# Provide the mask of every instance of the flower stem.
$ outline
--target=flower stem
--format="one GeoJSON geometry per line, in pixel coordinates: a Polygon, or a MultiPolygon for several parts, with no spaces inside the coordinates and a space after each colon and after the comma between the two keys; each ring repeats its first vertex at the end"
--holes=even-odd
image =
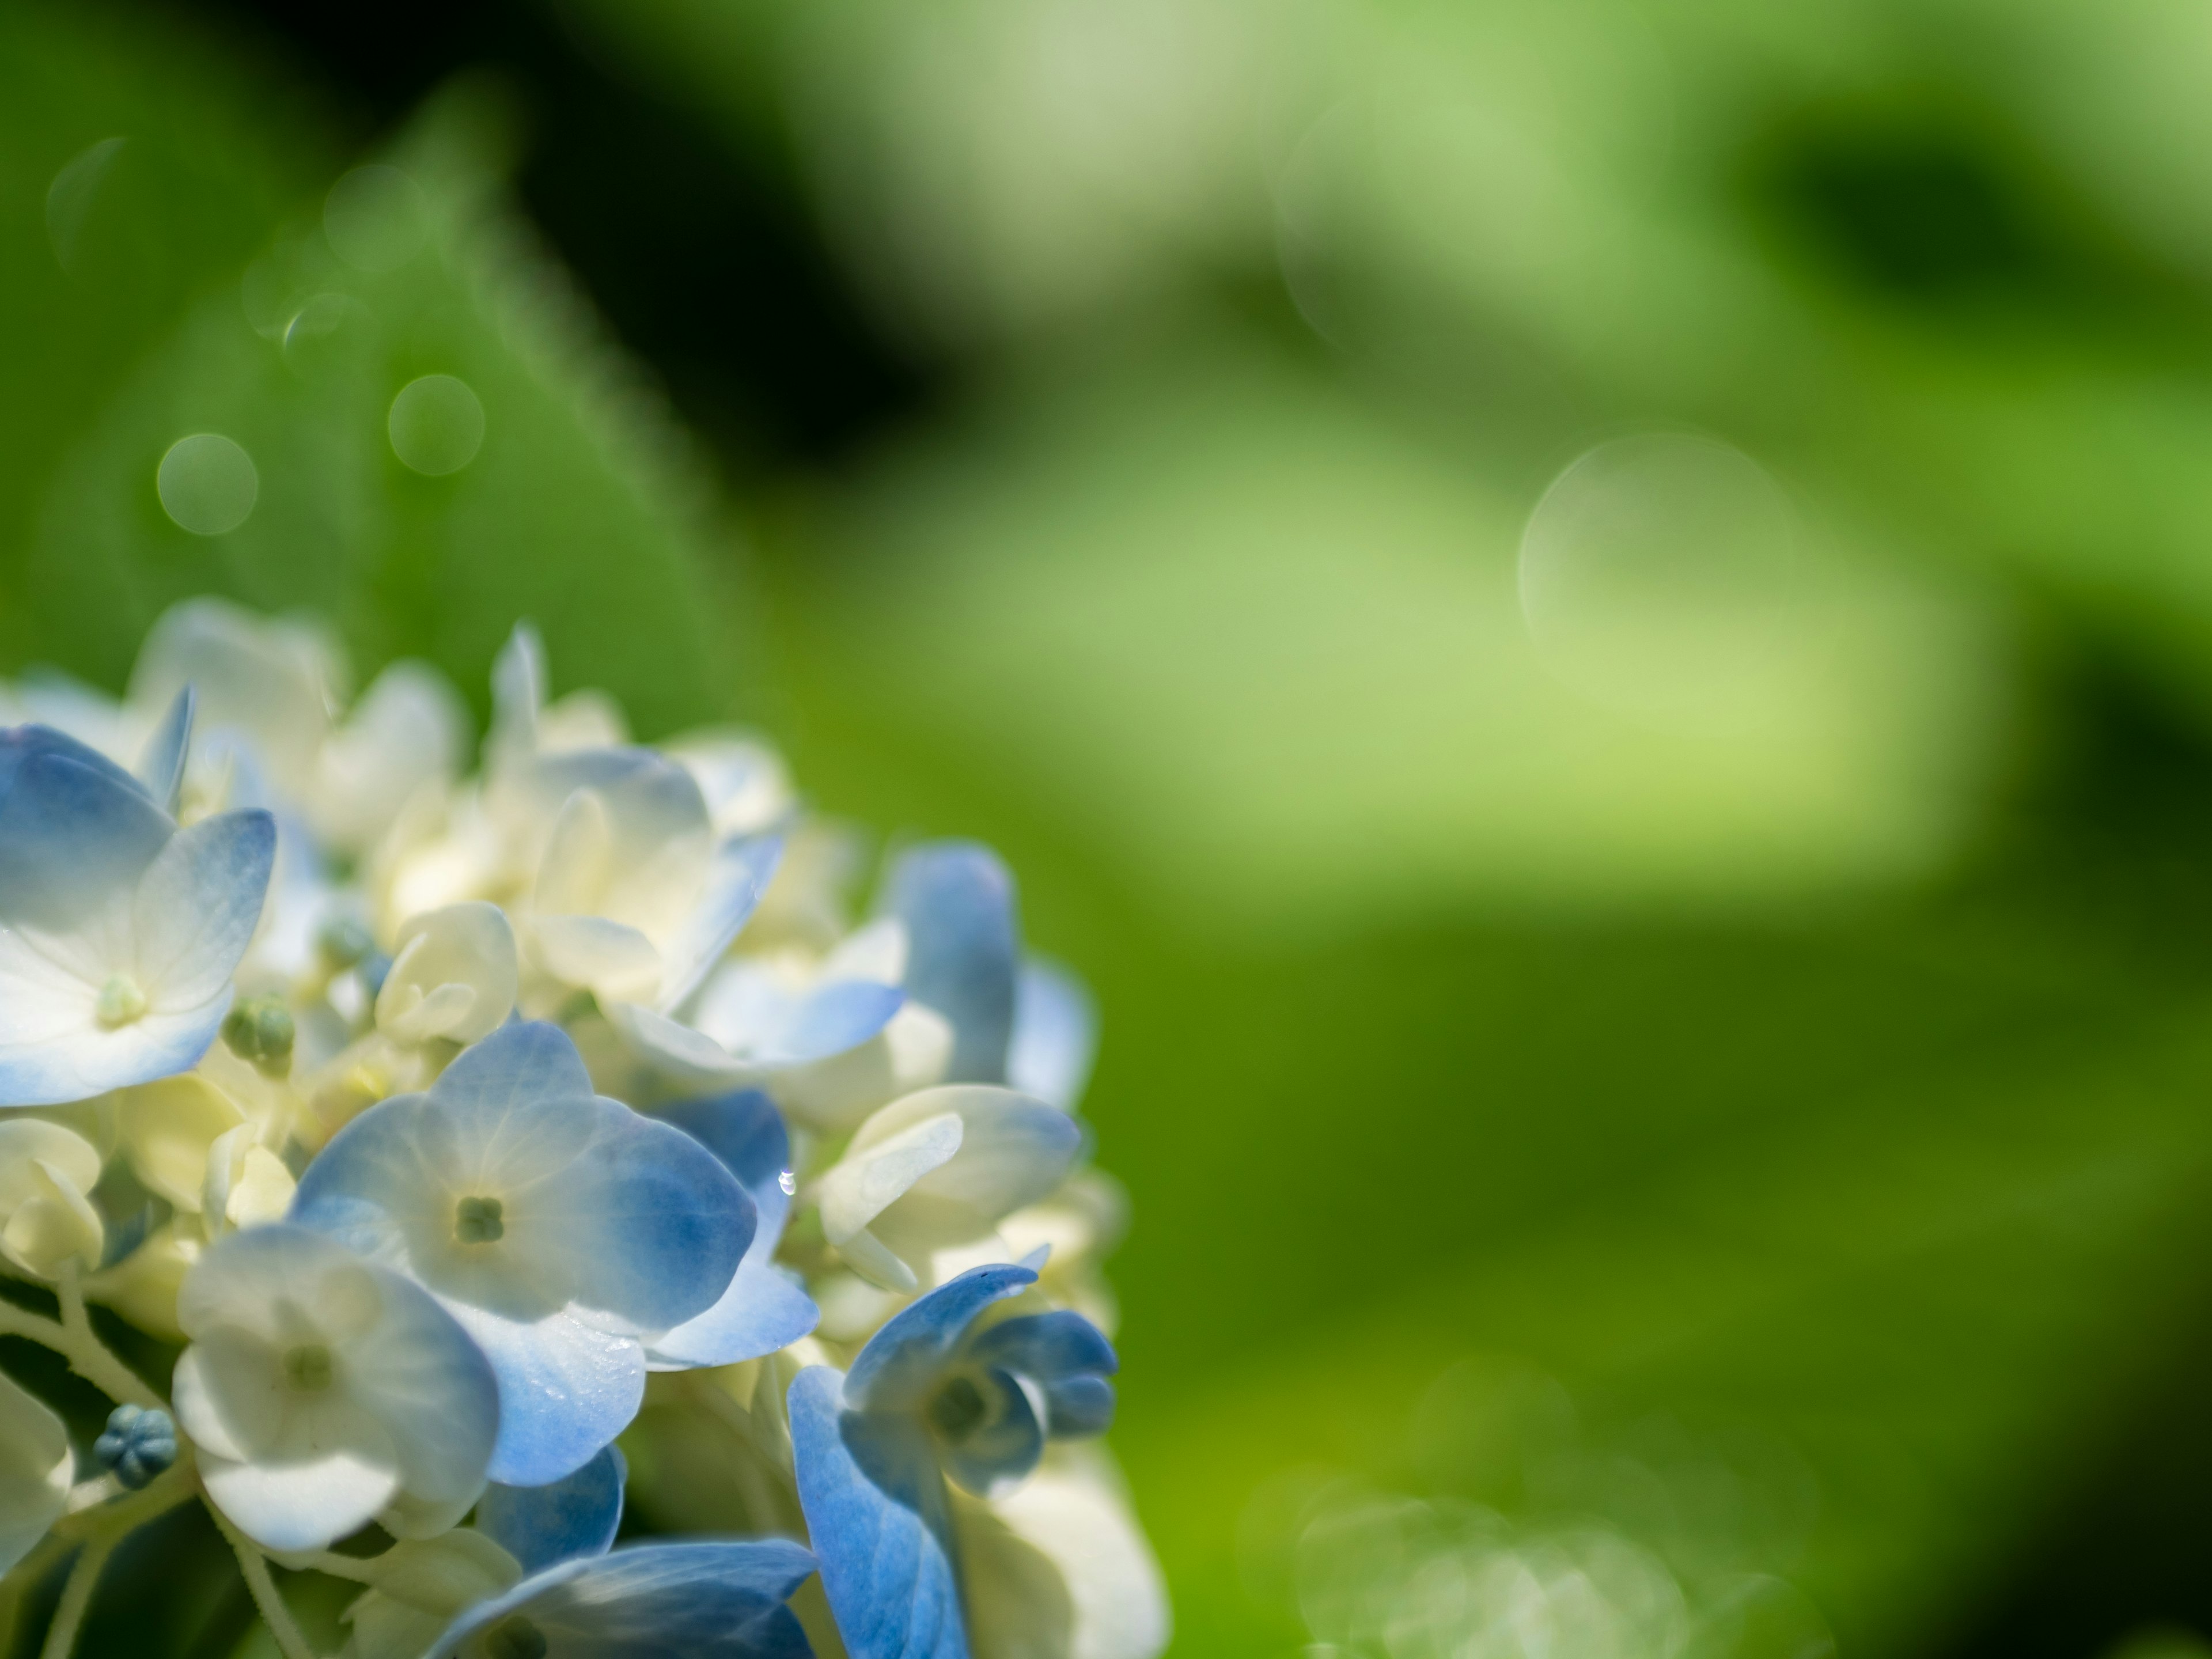
{"type": "Polygon", "coordinates": [[[88,1540],[70,1569],[41,1650],[41,1659],[68,1659],[94,1588],[120,1536],[104,1533],[88,1540]]]}
{"type": "Polygon", "coordinates": [[[375,1585],[380,1576],[377,1569],[380,1557],[349,1557],[328,1549],[311,1552],[288,1553],[280,1558],[285,1565],[314,1571],[333,1577],[367,1585],[375,1585]]]}
{"type": "Polygon", "coordinates": [[[58,1285],[63,1318],[58,1330],[64,1340],[57,1346],[76,1370],[118,1402],[157,1408],[163,1407],[162,1400],[103,1344],[91,1327],[80,1280],[77,1261],[73,1257],[62,1264],[58,1285]]]}
{"type": "Polygon", "coordinates": [[[251,1595],[285,1659],[316,1659],[313,1651],[283,1601],[269,1571],[267,1560],[258,1547],[240,1534],[210,1498],[206,1504],[217,1526],[234,1549],[251,1595]]]}

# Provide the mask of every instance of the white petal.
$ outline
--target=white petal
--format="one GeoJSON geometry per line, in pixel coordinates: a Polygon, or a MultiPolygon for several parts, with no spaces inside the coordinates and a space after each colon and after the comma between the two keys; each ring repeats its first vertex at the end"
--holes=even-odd
{"type": "Polygon", "coordinates": [[[1095,1448],[1055,1448],[1025,1484],[987,1504],[962,1498],[955,1502],[955,1523],[969,1588],[972,1659],[1156,1659],[1170,1641],[1170,1619],[1163,1577],[1111,1468],[1095,1448]]]}
{"type": "Polygon", "coordinates": [[[586,988],[603,996],[625,1001],[651,1000],[659,987],[663,969],[659,951],[643,933],[623,923],[594,915],[538,915],[530,918],[527,926],[537,961],[553,977],[567,984],[586,988]]]}
{"type": "Polygon", "coordinates": [[[175,1012],[201,1006],[226,989],[259,922],[274,865],[276,837],[274,820],[264,811],[241,811],[206,819],[173,836],[141,878],[133,906],[137,981],[155,1012],[175,1012]]]}
{"type": "Polygon", "coordinates": [[[887,1114],[896,1112],[901,1103],[894,1103],[865,1124],[842,1161],[822,1178],[817,1194],[825,1235],[833,1244],[842,1245],[927,1174],[950,1162],[960,1150],[963,1127],[958,1113],[945,1111],[919,1115],[902,1114],[895,1123],[878,1128],[887,1114]]]}
{"type": "Polygon", "coordinates": [[[201,1477],[211,1498],[241,1531],[267,1548],[280,1550],[318,1550],[361,1528],[387,1505],[399,1487],[396,1467],[368,1450],[347,1447],[315,1458],[276,1464],[239,1462],[215,1455],[202,1442],[201,1477]]]}
{"type": "Polygon", "coordinates": [[[30,1551],[64,1511],[75,1462],[64,1426],[53,1411],[0,1372],[0,1572],[11,1568],[30,1551]]]}
{"type": "Polygon", "coordinates": [[[514,1006],[519,988],[519,960],[512,927],[499,906],[471,901],[411,917],[398,931],[397,954],[376,1001],[378,1027],[398,1041],[417,1042],[437,1036],[467,1044],[482,1039],[504,1022],[514,1006]]]}

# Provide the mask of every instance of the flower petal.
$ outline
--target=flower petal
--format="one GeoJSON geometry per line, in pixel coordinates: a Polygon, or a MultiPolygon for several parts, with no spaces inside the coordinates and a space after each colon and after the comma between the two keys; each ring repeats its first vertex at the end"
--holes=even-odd
{"type": "Polygon", "coordinates": [[[781,833],[726,837],[716,848],[704,890],[663,951],[663,975],[657,1006],[670,1012],[688,998],[729,946],[758,905],[780,861],[784,841],[781,833]]]}
{"type": "Polygon", "coordinates": [[[884,908],[903,924],[909,943],[905,988],[917,1000],[945,1015],[956,1030],[956,1047],[947,1077],[953,1082],[998,1083],[1005,1080],[1014,1013],[1019,941],[1012,878],[995,854],[977,843],[947,842],[916,848],[900,858],[888,874],[884,908]]]}
{"type": "Polygon", "coordinates": [[[856,1358],[844,1383],[847,1399],[862,1409],[912,1405],[945,1363],[977,1315],[992,1303],[1016,1293],[1037,1279],[1034,1269],[1014,1264],[994,1264],[969,1270],[908,1305],[877,1331],[856,1358]]]}
{"type": "Polygon", "coordinates": [[[981,1365],[1000,1366],[1044,1383],[1088,1372],[1109,1376],[1118,1370],[1118,1358],[1109,1341],[1088,1318],[1067,1310],[1006,1319],[981,1332],[965,1346],[963,1357],[981,1365]]]}
{"type": "Polygon", "coordinates": [[[195,694],[189,684],[179,690],[139,756],[134,775],[149,799],[169,817],[175,817],[180,803],[195,711],[195,694]]]}
{"type": "Polygon", "coordinates": [[[474,1638],[520,1614],[546,1640],[548,1655],[607,1659],[654,1659],[675,1653],[707,1659],[806,1659],[810,1650],[798,1622],[783,1603],[817,1565],[810,1552],[785,1540],[704,1540],[647,1545],[595,1558],[567,1560],[528,1577],[508,1592],[471,1609],[441,1634],[422,1659],[444,1659],[467,1646],[474,1638]]]}
{"type": "Polygon", "coordinates": [[[1018,981],[1006,1079],[1010,1086],[1066,1111],[1074,1111],[1087,1083],[1096,1051],[1097,1014],[1087,991],[1073,973],[1057,964],[1032,956],[1023,963],[1018,981]]]}
{"type": "Polygon", "coordinates": [[[712,1308],[647,1343],[648,1358],[657,1369],[727,1364],[774,1352],[812,1332],[820,1316],[814,1303],[774,1264],[774,1251],[783,1230],[792,1200],[782,1184],[788,1176],[791,1147],[782,1119],[769,1098],[758,1091],[741,1091],[711,1099],[687,1102],[663,1109],[661,1117],[694,1136],[725,1164],[755,1204],[755,1236],[729,1287],[712,1308]]]}
{"type": "Polygon", "coordinates": [[[587,1462],[634,1419],[642,1401],[646,1369],[640,1345],[633,1339],[592,1328],[562,1313],[532,1322],[507,1320],[482,1310],[457,1305],[451,1311],[485,1353],[497,1378],[501,1406],[498,1438],[487,1470],[489,1479],[507,1485],[537,1486],[563,1479],[587,1462]]]}
{"type": "Polygon", "coordinates": [[[64,1511],[75,1462],[65,1427],[52,1410],[0,1372],[0,1572],[11,1568],[28,1553],[64,1511]]]}
{"type": "Polygon", "coordinates": [[[994,1409],[992,1418],[960,1439],[944,1444],[946,1473],[966,1491],[983,1498],[1015,1485],[1036,1468],[1044,1450],[1045,1431],[1027,1395],[1011,1373],[1000,1370],[988,1374],[994,1409]]]}
{"type": "Polygon", "coordinates": [[[843,1410],[839,1372],[817,1365],[801,1371],[790,1386],[788,1403],[799,1493],[831,1608],[850,1659],[969,1659],[944,1484],[927,1440],[911,1419],[843,1410]]]}
{"type": "Polygon", "coordinates": [[[477,1528],[506,1549],[529,1574],[567,1559],[604,1555],[612,1544],[622,1516],[627,1467],[619,1449],[610,1444],[579,1469],[559,1481],[539,1486],[489,1486],[477,1507],[477,1528]]]}
{"type": "Polygon", "coordinates": [[[133,903],[137,980],[156,1012],[178,1012],[202,1006],[223,994],[258,925],[276,860],[276,822],[266,811],[230,811],[203,821],[174,835],[143,873],[133,903]]]}

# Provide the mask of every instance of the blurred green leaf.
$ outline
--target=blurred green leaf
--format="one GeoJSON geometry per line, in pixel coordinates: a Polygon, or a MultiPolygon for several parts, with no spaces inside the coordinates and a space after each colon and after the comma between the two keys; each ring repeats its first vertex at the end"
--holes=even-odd
{"type": "Polygon", "coordinates": [[[335,150],[316,118],[161,15],[14,3],[0,9],[0,303],[9,315],[8,350],[0,356],[0,651],[10,663],[51,653],[23,597],[23,556],[36,506],[58,460],[113,396],[142,356],[211,285],[231,283],[278,217],[329,175],[335,150]]]}
{"type": "Polygon", "coordinates": [[[966,730],[1109,856],[1130,862],[1158,903],[1279,928],[1362,922],[1467,899],[1747,898],[1893,879],[1935,865],[1955,845],[2002,742],[2010,677],[2002,625],[1987,605],[1838,539],[1865,534],[1808,501],[1801,513],[1755,465],[1721,447],[1686,440],[1650,449],[1661,497],[1627,501],[1628,534],[1655,535],[1638,567],[1589,562],[1577,520],[1613,498],[1579,498],[1541,549],[1522,534],[1531,506],[1271,352],[1182,331],[1122,351],[1116,368],[1042,364],[955,432],[902,456],[845,496],[835,634],[855,680],[922,722],[966,730]],[[1740,560],[1711,562],[1715,542],[1734,537],[1740,560]]]}
{"type": "Polygon", "coordinates": [[[711,490],[652,392],[600,338],[586,304],[500,199],[502,132],[496,100],[463,89],[418,121],[390,161],[354,171],[235,281],[208,295],[137,373],[60,469],[44,501],[24,580],[42,653],[110,683],[120,680],[146,625],[170,603],[195,592],[222,592],[267,611],[303,608],[334,621],[362,660],[419,654],[445,668],[482,708],[484,665],[516,617],[532,617],[546,632],[559,680],[613,690],[647,733],[721,714],[744,677],[723,648],[728,619],[704,594],[701,552],[713,539],[711,490]]]}

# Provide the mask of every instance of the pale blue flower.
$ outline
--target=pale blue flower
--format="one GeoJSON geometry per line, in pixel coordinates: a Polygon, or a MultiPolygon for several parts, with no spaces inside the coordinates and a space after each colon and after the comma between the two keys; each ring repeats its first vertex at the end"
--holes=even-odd
{"type": "Polygon", "coordinates": [[[0,1105],[62,1103],[173,1074],[195,1065],[213,1041],[233,996],[232,976],[252,940],[270,883],[276,847],[276,824],[266,811],[226,812],[181,830],[139,781],[82,744],[34,725],[0,732],[0,1105]]]}
{"type": "Polygon", "coordinates": [[[764,1094],[742,1090],[725,1096],[662,1108],[659,1115],[690,1134],[720,1158],[753,1201],[757,1223],[752,1241],[728,1287],[714,1306],[689,1322],[651,1340],[647,1358],[655,1370],[731,1364],[773,1352],[812,1332],[819,1316],[813,1301],[774,1263],[775,1252],[788,1217],[793,1191],[789,1139],[781,1115],[764,1094]]]}
{"type": "Polygon", "coordinates": [[[642,1398],[647,1342],[713,1308],[730,1285],[754,1233],[753,1204],[722,1163],[687,1133],[596,1095],[574,1043],[555,1025],[517,1022],[463,1052],[426,1093],[392,1097],[370,1108],[334,1137],[302,1176],[291,1217],[418,1279],[452,1311],[487,1352],[498,1378],[503,1417],[490,1474],[507,1485],[544,1485],[582,1467],[633,1419],[642,1398]]]}
{"type": "Polygon", "coordinates": [[[526,1573],[536,1572],[565,1560],[604,1555],[611,1546],[622,1520],[627,1464],[618,1449],[610,1444],[579,1469],[557,1482],[533,1486],[489,1486],[477,1505],[475,1527],[512,1555],[526,1573]]]}
{"type": "Polygon", "coordinates": [[[434,1299],[406,1279],[303,1228],[277,1223],[226,1234],[184,1278],[177,1317],[191,1344],[176,1365],[173,1395],[178,1420],[198,1449],[200,1476],[210,1495],[238,1527],[267,1548],[319,1549],[374,1518],[409,1508],[458,1514],[481,1492],[501,1422],[497,1383],[484,1355],[434,1299]]]}
{"type": "Polygon", "coordinates": [[[1079,1316],[1060,1311],[978,1324],[989,1305],[1035,1283],[1036,1274],[1025,1266],[1001,1265],[975,1268],[918,1300],[888,1322],[863,1349],[848,1374],[811,1366],[795,1378],[787,1398],[799,1492],[832,1609],[852,1659],[965,1659],[969,1650],[945,1477],[981,1497],[1006,1489],[1036,1468],[1048,1438],[1097,1434],[1111,1419],[1115,1355],[1104,1336],[1079,1316]]]}
{"type": "Polygon", "coordinates": [[[811,1649],[786,1601],[817,1566],[808,1551],[785,1540],[700,1540],[649,1545],[595,1558],[573,1559],[541,1571],[457,1619],[424,1654],[422,1659],[447,1659],[464,1651],[489,1659],[807,1659],[811,1649]]]}

